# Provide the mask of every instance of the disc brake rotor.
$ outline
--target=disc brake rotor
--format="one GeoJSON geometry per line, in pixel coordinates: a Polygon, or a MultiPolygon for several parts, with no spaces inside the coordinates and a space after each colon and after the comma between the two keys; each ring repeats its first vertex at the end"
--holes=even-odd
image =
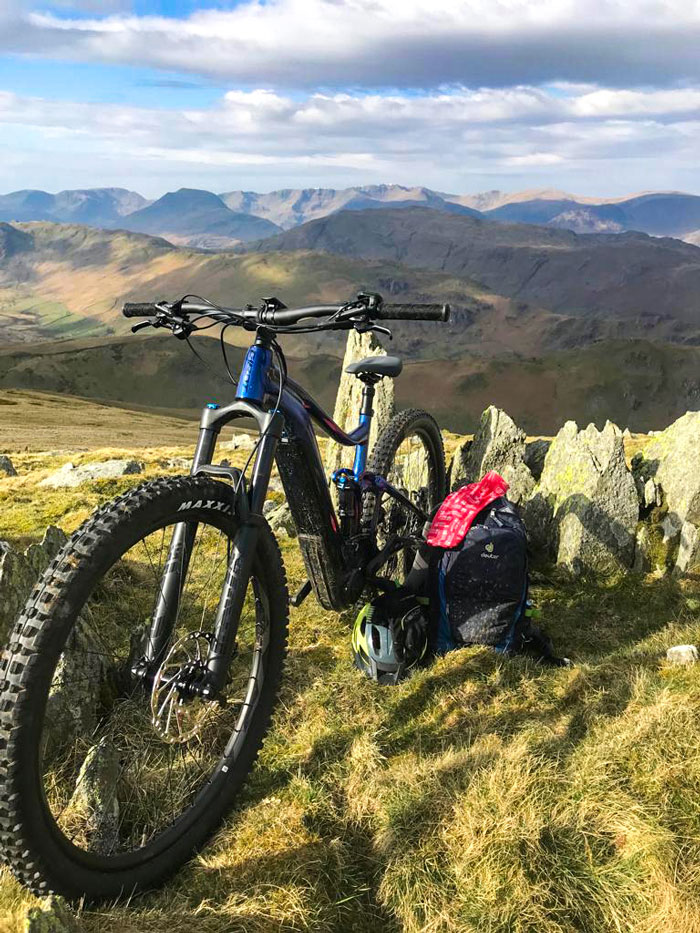
{"type": "Polygon", "coordinates": [[[211,716],[214,703],[195,694],[185,695],[182,686],[183,682],[196,678],[198,672],[203,671],[212,635],[202,632],[191,632],[181,638],[174,644],[154,677],[151,695],[152,726],[161,739],[170,744],[182,744],[189,741],[198,734],[211,716]]]}

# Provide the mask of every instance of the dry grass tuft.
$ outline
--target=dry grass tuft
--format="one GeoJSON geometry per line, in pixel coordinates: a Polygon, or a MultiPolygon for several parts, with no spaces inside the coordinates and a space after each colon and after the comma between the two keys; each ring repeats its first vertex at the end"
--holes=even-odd
{"type": "MultiPolygon", "coordinates": [[[[700,583],[633,579],[604,583],[594,580],[570,581],[544,572],[535,592],[558,650],[576,659],[572,669],[546,669],[524,660],[505,661],[486,651],[468,648],[445,657],[397,688],[376,688],[352,668],[349,647],[350,613],[340,617],[320,610],[311,600],[293,612],[288,673],[274,727],[237,808],[214,842],[162,890],[126,905],[81,912],[80,922],[88,933],[150,933],[309,931],[484,933],[695,933],[700,925],[700,669],[670,669],[661,660],[669,644],[700,641],[700,583]]],[[[90,508],[139,476],[37,495],[36,482],[70,456],[25,455],[18,480],[0,480],[0,536],[23,542],[38,537],[48,520],[72,528],[90,508]]],[[[29,897],[5,874],[0,885],[2,929],[18,930],[29,897]]],[[[295,542],[284,541],[283,550],[292,588],[302,580],[302,566],[295,542]]],[[[147,462],[147,475],[158,473],[162,451],[129,451],[147,462]]],[[[105,449],[89,459],[116,455],[105,449]]]]}

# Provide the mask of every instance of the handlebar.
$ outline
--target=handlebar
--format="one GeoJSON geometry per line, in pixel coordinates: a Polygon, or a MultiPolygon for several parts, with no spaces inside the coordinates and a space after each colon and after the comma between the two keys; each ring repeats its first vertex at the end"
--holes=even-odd
{"type": "Polygon", "coordinates": [[[391,304],[383,303],[376,313],[371,316],[376,320],[403,320],[448,322],[451,311],[449,304],[391,304]]]}
{"type": "Polygon", "coordinates": [[[363,315],[366,321],[387,321],[394,320],[447,322],[450,316],[449,304],[384,303],[380,296],[359,296],[371,300],[366,303],[361,302],[329,305],[319,305],[295,309],[287,308],[275,299],[266,299],[260,308],[226,308],[196,301],[181,301],[171,304],[167,302],[153,303],[124,303],[123,314],[126,318],[142,317],[147,318],[157,318],[167,312],[171,318],[185,323],[189,315],[207,315],[223,320],[229,314],[233,323],[287,327],[306,319],[338,316],[329,326],[338,327],[346,324],[349,329],[357,320],[357,315],[363,315]]]}
{"type": "Polygon", "coordinates": [[[122,312],[125,318],[139,317],[148,317],[155,316],[158,312],[158,307],[153,303],[134,303],[128,302],[123,305],[122,312]]]}

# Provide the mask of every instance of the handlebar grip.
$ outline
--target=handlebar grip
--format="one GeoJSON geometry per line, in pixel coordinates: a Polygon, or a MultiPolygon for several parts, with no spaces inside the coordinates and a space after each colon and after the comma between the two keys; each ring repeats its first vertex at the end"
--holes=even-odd
{"type": "Polygon", "coordinates": [[[372,315],[377,320],[402,320],[425,321],[436,321],[445,322],[449,320],[450,314],[450,304],[395,304],[383,303],[377,314],[372,315]]]}
{"type": "Polygon", "coordinates": [[[156,315],[158,311],[157,306],[153,303],[132,303],[128,302],[123,305],[122,313],[124,317],[128,318],[137,317],[151,317],[156,315]]]}

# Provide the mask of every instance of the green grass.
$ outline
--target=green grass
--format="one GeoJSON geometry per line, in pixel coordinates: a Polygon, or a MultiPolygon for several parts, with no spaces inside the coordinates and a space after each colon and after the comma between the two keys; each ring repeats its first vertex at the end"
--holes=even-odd
{"type": "MultiPolygon", "coordinates": [[[[662,659],[668,645],[700,641],[700,583],[637,578],[571,581],[546,569],[536,577],[535,594],[558,651],[575,659],[572,669],[545,669],[525,660],[503,660],[487,650],[465,649],[451,653],[396,688],[377,688],[352,668],[349,646],[351,616],[322,611],[311,599],[292,613],[290,651],[282,699],[273,729],[237,807],[211,845],[162,890],[122,906],[80,911],[80,926],[91,933],[211,931],[430,931],[490,933],[657,933],[691,933],[700,929],[700,670],[668,668],[662,659]]],[[[73,528],[92,507],[139,477],[38,496],[36,483],[47,471],[38,454],[26,454],[17,480],[1,480],[0,536],[24,542],[39,536],[48,520],[73,528]],[[22,500],[8,494],[22,484],[22,500]]],[[[7,930],[20,930],[22,909],[33,900],[6,874],[0,883],[0,912],[7,930]]],[[[304,574],[295,542],[281,542],[292,589],[304,574]]],[[[157,472],[160,451],[130,451],[147,462],[149,475],[157,472]]],[[[91,452],[90,460],[113,455],[114,451],[91,452]]]]}

